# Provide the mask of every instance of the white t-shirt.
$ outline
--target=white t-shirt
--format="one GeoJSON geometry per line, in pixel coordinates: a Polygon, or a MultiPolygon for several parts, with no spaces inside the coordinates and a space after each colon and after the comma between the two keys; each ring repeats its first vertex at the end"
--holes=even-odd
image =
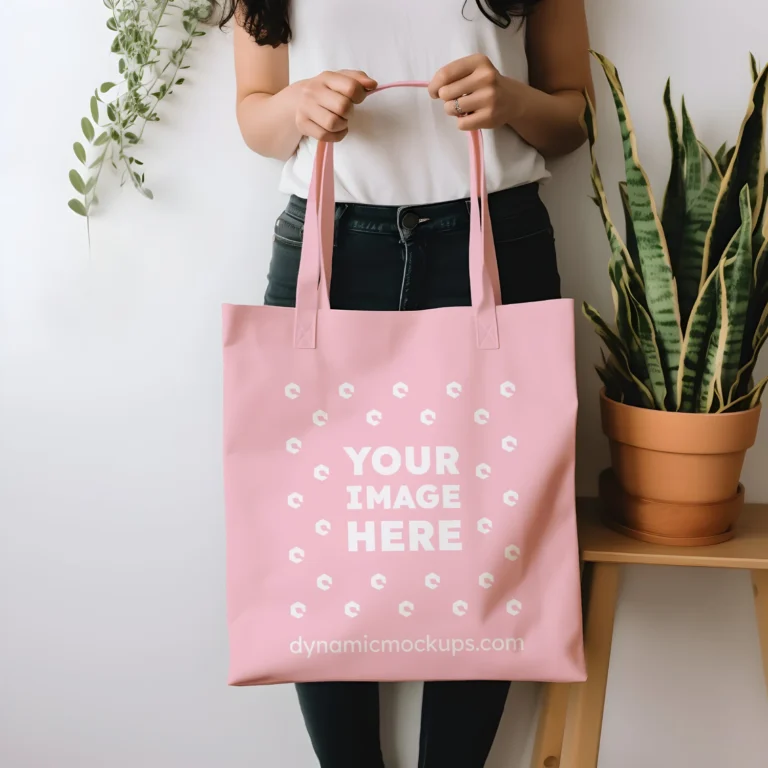
{"type": "MultiPolygon", "coordinates": [[[[405,80],[430,80],[439,68],[456,59],[476,53],[486,54],[502,74],[527,82],[528,70],[525,48],[525,27],[515,21],[505,30],[485,18],[474,1],[445,0],[291,0],[293,39],[289,46],[290,82],[307,79],[327,70],[351,69],[362,70],[381,84],[405,80]]],[[[466,134],[458,130],[455,118],[445,115],[443,101],[431,99],[425,89],[402,88],[374,94],[356,108],[350,120],[350,133],[335,150],[336,200],[343,202],[383,205],[417,205],[465,198],[469,193],[468,147],[466,134]]],[[[545,179],[548,175],[542,156],[508,127],[484,132],[488,183],[491,192],[545,179]]],[[[280,191],[307,197],[316,142],[305,139],[284,168],[280,191]]]]}

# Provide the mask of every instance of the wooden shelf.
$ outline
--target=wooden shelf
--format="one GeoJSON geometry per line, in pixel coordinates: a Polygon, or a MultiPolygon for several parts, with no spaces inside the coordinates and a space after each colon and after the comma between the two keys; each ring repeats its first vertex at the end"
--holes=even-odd
{"type": "Polygon", "coordinates": [[[747,504],[738,522],[736,536],[730,541],[707,547],[673,547],[646,543],[626,537],[604,526],[600,520],[599,500],[593,499],[580,499],[578,503],[578,522],[581,557],[584,562],[639,564],[768,570],[768,504],[747,504]]]}

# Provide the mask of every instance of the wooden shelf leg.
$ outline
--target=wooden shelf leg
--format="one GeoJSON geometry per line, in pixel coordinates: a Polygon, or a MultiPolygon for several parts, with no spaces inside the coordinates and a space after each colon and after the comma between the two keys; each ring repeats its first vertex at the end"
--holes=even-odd
{"type": "Polygon", "coordinates": [[[544,687],[536,738],[533,753],[531,768],[559,768],[570,688],[570,684],[548,683],[544,687]]]}
{"type": "Polygon", "coordinates": [[[561,758],[558,768],[597,768],[617,598],[619,585],[620,565],[611,563],[593,563],[585,574],[585,649],[588,678],[586,683],[571,684],[561,758]]]}
{"type": "Polygon", "coordinates": [[[751,573],[754,593],[755,607],[762,658],[763,668],[766,685],[766,690],[768,693],[768,571],[764,570],[756,570],[751,573]]]}

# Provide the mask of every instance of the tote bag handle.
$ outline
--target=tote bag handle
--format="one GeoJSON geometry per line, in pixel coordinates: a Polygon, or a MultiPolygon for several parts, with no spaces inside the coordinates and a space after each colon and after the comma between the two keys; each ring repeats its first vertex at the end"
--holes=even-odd
{"type": "MultiPolygon", "coordinates": [[[[330,310],[329,283],[331,273],[334,235],[335,205],[333,143],[318,142],[307,204],[302,251],[297,285],[295,319],[294,344],[295,348],[312,349],[317,348],[317,318],[319,309],[330,310]]],[[[468,135],[469,140],[471,201],[470,209],[469,267],[472,308],[476,323],[477,346],[481,349],[499,349],[499,343],[496,307],[501,303],[498,271],[488,203],[482,133],[472,130],[468,135]]],[[[425,88],[428,83],[411,81],[380,86],[377,91],[398,87],[412,87],[425,88]]]]}

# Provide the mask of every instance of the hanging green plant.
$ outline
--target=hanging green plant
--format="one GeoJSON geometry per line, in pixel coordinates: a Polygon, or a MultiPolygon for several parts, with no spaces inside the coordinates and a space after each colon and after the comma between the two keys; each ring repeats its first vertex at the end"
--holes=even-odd
{"type": "Polygon", "coordinates": [[[90,113],[80,121],[83,139],[74,143],[73,151],[81,167],[70,171],[69,179],[78,196],[68,201],[69,209],[82,216],[89,217],[92,209],[98,202],[97,193],[104,169],[108,165],[120,174],[121,186],[128,182],[146,198],[153,199],[152,191],[146,186],[143,164],[134,154],[136,147],[141,143],[148,123],[159,121],[158,108],[161,102],[186,80],[180,73],[189,68],[185,60],[195,40],[207,34],[201,28],[214,9],[211,0],[102,0],[109,13],[107,28],[116,33],[110,49],[117,59],[118,82],[107,81],[101,84],[90,99],[90,113]]]}

